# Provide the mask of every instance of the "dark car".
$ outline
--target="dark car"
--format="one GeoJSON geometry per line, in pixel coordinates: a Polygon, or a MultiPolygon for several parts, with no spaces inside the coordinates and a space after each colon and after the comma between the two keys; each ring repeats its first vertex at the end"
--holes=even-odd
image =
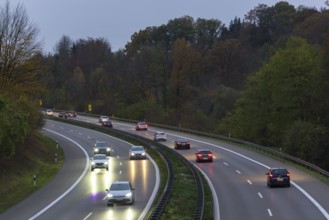
{"type": "Polygon", "coordinates": [[[213,162],[213,154],[210,150],[206,149],[201,149],[203,150],[198,150],[195,154],[196,158],[196,162],[204,162],[202,161],[209,162],[213,162]]]}
{"type": "Polygon", "coordinates": [[[60,112],[58,115],[58,117],[63,118],[68,118],[69,116],[70,115],[66,112],[60,112]]]}
{"type": "Polygon", "coordinates": [[[113,126],[112,122],[109,120],[105,121],[102,121],[101,125],[102,123],[102,126],[112,128],[113,126]]]}
{"type": "Polygon", "coordinates": [[[94,154],[105,154],[106,156],[110,156],[110,152],[111,150],[110,146],[107,142],[103,141],[99,141],[95,143],[94,148],[94,154]]]}
{"type": "Polygon", "coordinates": [[[136,131],[139,130],[147,130],[148,128],[148,124],[147,126],[146,122],[138,122],[136,125],[135,129],[136,131]]]}
{"type": "Polygon", "coordinates": [[[290,187],[290,175],[289,171],[285,168],[270,168],[268,172],[267,174],[266,172],[267,178],[267,185],[268,187],[277,186],[286,186],[290,187]]]}
{"type": "Polygon", "coordinates": [[[176,141],[175,139],[174,145],[175,149],[190,149],[190,141],[186,139],[177,139],[176,141]]]}

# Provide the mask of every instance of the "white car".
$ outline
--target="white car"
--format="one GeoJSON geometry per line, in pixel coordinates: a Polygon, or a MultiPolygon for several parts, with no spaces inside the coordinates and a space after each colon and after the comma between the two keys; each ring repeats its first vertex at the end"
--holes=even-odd
{"type": "Polygon", "coordinates": [[[45,115],[48,116],[53,116],[53,110],[49,109],[48,109],[45,111],[45,115]]]}
{"type": "Polygon", "coordinates": [[[102,123],[109,120],[111,119],[107,116],[100,116],[99,121],[99,123],[102,123]]]}
{"type": "Polygon", "coordinates": [[[134,159],[146,159],[146,154],[145,150],[143,146],[132,146],[130,150],[129,151],[129,156],[131,160],[134,159]]]}
{"type": "Polygon", "coordinates": [[[166,141],[167,140],[166,135],[166,133],[162,132],[155,132],[154,135],[154,141],[166,141]]]}
{"type": "Polygon", "coordinates": [[[133,204],[135,200],[135,198],[134,189],[129,181],[116,181],[112,183],[109,189],[105,189],[108,193],[108,198],[107,205],[110,206],[116,203],[131,204],[133,204]]]}
{"type": "Polygon", "coordinates": [[[104,154],[95,154],[91,159],[90,157],[91,161],[91,171],[92,171],[97,168],[102,169],[106,169],[108,172],[109,167],[108,163],[108,159],[106,155],[104,154]]]}

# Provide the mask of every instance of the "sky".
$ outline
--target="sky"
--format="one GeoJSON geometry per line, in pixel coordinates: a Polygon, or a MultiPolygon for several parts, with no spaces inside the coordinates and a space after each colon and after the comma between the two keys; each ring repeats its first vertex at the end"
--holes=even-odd
{"type": "MultiPolygon", "coordinates": [[[[213,19],[219,20],[227,26],[236,17],[243,19],[245,14],[260,4],[264,4],[271,6],[280,1],[272,0],[185,0],[167,0],[163,1],[151,0],[9,0],[11,7],[13,8],[22,3],[26,11],[30,22],[34,23],[39,30],[39,37],[38,41],[42,42],[44,53],[54,53],[54,49],[56,45],[64,35],[70,37],[74,42],[80,39],[97,38],[104,38],[110,43],[111,47],[114,52],[124,48],[127,43],[131,41],[131,36],[135,33],[148,27],[165,25],[171,20],[188,15],[194,18],[213,19]]],[[[329,8],[324,4],[325,0],[286,0],[297,8],[301,5],[309,7],[314,7],[319,10],[324,7],[329,8]]],[[[1,8],[7,0],[0,0],[1,8]]]]}

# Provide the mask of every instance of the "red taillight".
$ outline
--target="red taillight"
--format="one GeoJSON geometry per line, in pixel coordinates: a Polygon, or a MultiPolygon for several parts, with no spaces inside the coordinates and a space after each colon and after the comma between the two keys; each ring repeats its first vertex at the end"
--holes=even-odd
{"type": "Polygon", "coordinates": [[[286,175],[288,176],[286,177],[290,177],[290,173],[288,171],[286,175]]]}
{"type": "Polygon", "coordinates": [[[197,154],[197,157],[202,157],[202,154],[197,154]]]}
{"type": "Polygon", "coordinates": [[[212,157],[212,155],[214,154],[210,153],[209,152],[208,157],[212,157]]]}
{"type": "Polygon", "coordinates": [[[186,142],[186,144],[190,144],[190,142],[186,142]]]}

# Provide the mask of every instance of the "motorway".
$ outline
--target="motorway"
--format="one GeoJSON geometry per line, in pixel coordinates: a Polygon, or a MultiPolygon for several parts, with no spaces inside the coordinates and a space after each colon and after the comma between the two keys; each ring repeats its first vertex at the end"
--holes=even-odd
{"type": "MultiPolygon", "coordinates": [[[[167,142],[162,142],[169,147],[174,149],[174,141],[179,137],[184,137],[190,140],[191,144],[191,150],[176,150],[197,166],[206,177],[213,192],[214,202],[214,219],[241,219],[260,220],[269,219],[292,220],[329,219],[329,187],[317,179],[286,162],[278,161],[248,150],[233,145],[228,143],[195,135],[181,133],[164,129],[149,127],[148,131],[134,131],[135,124],[121,122],[113,120],[114,129],[118,129],[137,134],[152,139],[155,131],[163,131],[167,133],[167,142]],[[266,184],[266,173],[270,167],[285,167],[291,172],[291,187],[282,187],[268,188],[266,184]],[[196,163],[194,154],[197,149],[203,149],[205,148],[209,149],[215,154],[214,163],[196,163]]],[[[89,117],[80,116],[80,120],[86,121],[92,123],[97,123],[97,119],[89,117]]]]}
{"type": "Polygon", "coordinates": [[[45,134],[58,142],[63,149],[65,154],[65,162],[61,170],[51,182],[44,187],[34,193],[23,201],[17,204],[0,215],[0,219],[13,219],[17,220],[24,219],[43,219],[47,220],[52,219],[70,220],[105,219],[124,219],[128,220],[143,219],[153,202],[159,186],[159,171],[154,161],[149,157],[145,160],[130,160],[128,152],[132,144],[98,132],[54,121],[46,121],[44,128],[45,134]],[[106,207],[106,200],[107,197],[106,190],[114,180],[129,180],[135,188],[135,203],[132,205],[116,205],[112,207],[106,207]],[[97,140],[110,142],[111,148],[111,156],[109,160],[109,171],[96,169],[92,173],[90,170],[90,158],[93,153],[93,145],[97,140]]]}

